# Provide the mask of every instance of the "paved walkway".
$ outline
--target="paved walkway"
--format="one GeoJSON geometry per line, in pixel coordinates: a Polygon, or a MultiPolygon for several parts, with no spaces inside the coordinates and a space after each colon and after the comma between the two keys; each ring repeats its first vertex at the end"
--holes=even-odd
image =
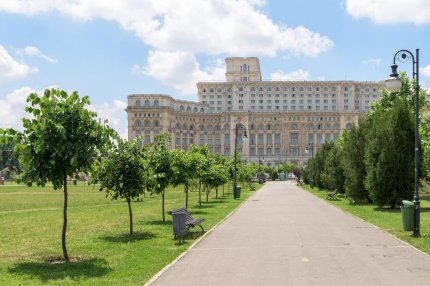
{"type": "Polygon", "coordinates": [[[296,187],[294,182],[267,182],[265,186],[240,207],[234,214],[221,224],[155,281],[151,286],[170,285],[223,286],[232,285],[236,286],[269,285],[331,285],[388,285],[392,286],[399,285],[430,285],[430,258],[387,234],[336,208],[324,201],[296,187]]]}

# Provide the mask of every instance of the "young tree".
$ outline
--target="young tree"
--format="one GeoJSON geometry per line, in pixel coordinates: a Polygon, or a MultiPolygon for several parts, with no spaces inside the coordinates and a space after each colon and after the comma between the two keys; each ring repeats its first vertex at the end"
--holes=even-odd
{"type": "Polygon", "coordinates": [[[253,189],[252,183],[252,179],[256,176],[258,168],[258,167],[255,163],[251,163],[251,164],[242,165],[238,171],[238,181],[242,183],[247,183],[251,190],[252,189],[253,189]]]}
{"type": "Polygon", "coordinates": [[[14,149],[19,159],[23,172],[20,180],[30,186],[34,183],[39,186],[45,186],[46,182],[51,182],[55,190],[63,188],[64,195],[62,241],[63,256],[65,261],[69,261],[66,244],[68,194],[67,185],[67,177],[79,172],[88,172],[95,160],[100,159],[100,155],[105,148],[113,131],[100,123],[95,112],[91,112],[86,108],[90,103],[88,96],[80,98],[76,91],[70,94],[58,89],[45,90],[44,95],[40,97],[35,93],[30,94],[27,100],[31,105],[25,110],[32,115],[32,119],[23,118],[24,132],[20,132],[8,129],[6,139],[12,139],[14,143],[14,149]]]}
{"type": "Polygon", "coordinates": [[[172,183],[175,187],[181,184],[184,185],[184,190],[186,197],[185,207],[188,208],[188,194],[192,180],[196,178],[202,165],[203,160],[203,156],[197,152],[195,147],[191,146],[190,151],[178,150],[171,150],[172,167],[173,175],[172,179],[172,183]]]}
{"type": "Polygon", "coordinates": [[[133,236],[133,219],[131,201],[139,197],[144,192],[145,186],[152,177],[151,171],[148,167],[148,163],[144,158],[143,150],[139,145],[137,140],[131,141],[130,142],[119,140],[117,147],[110,151],[100,167],[97,171],[95,178],[95,183],[100,183],[100,191],[106,190],[106,196],[111,196],[115,201],[119,198],[125,199],[127,201],[129,213],[130,231],[130,236],[133,236]]]}
{"type": "Polygon", "coordinates": [[[163,224],[165,221],[165,192],[171,182],[173,175],[171,153],[169,152],[170,140],[170,135],[166,133],[162,133],[154,138],[154,144],[148,145],[147,155],[149,159],[150,166],[153,170],[154,174],[154,181],[147,185],[147,189],[157,194],[161,194],[162,200],[162,218],[163,224]]]}

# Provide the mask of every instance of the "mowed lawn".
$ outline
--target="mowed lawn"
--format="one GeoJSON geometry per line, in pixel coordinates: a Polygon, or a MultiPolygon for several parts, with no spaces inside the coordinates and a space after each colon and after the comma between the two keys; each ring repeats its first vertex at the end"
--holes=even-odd
{"type": "MultiPolygon", "coordinates": [[[[352,203],[342,195],[338,195],[335,200],[327,200],[328,202],[376,226],[406,242],[423,251],[430,255],[430,201],[428,196],[422,196],[420,200],[421,202],[421,220],[420,227],[421,237],[417,238],[411,236],[412,232],[403,230],[401,211],[399,208],[392,209],[388,208],[380,208],[373,204],[364,203],[358,204],[352,203]]],[[[315,195],[325,200],[327,193],[316,188],[312,189],[307,185],[302,187],[315,195]]]]}
{"type": "MultiPolygon", "coordinates": [[[[130,239],[128,209],[125,200],[113,201],[91,186],[69,185],[69,199],[67,241],[68,252],[73,262],[67,263],[52,263],[49,258],[62,256],[61,242],[63,195],[62,189],[54,191],[50,186],[44,188],[6,185],[0,187],[0,285],[142,285],[187,248],[201,235],[200,228],[191,229],[182,245],[173,240],[171,216],[166,214],[166,223],[162,223],[161,208],[161,199],[159,195],[148,196],[141,202],[132,203],[135,235],[130,239]]],[[[252,193],[247,189],[242,189],[241,200],[233,200],[231,190],[228,194],[226,185],[224,198],[220,187],[219,199],[215,199],[215,191],[210,192],[209,203],[204,202],[201,208],[198,207],[198,192],[190,192],[189,209],[194,217],[205,217],[204,227],[207,231],[232,211],[252,193]]],[[[171,189],[166,192],[166,211],[185,206],[185,195],[182,188],[171,189]]],[[[202,192],[202,200],[207,199],[202,192]]]]}

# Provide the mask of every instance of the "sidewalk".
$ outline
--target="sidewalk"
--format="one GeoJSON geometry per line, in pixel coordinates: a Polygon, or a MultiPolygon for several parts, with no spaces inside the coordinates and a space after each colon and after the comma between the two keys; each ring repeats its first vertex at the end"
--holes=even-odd
{"type": "Polygon", "coordinates": [[[175,264],[160,276],[151,286],[169,285],[223,286],[280,285],[332,285],[388,285],[392,286],[419,285],[430,285],[430,258],[387,234],[340,210],[299,188],[291,181],[286,182],[269,182],[245,203],[230,217],[215,229],[175,264]]]}

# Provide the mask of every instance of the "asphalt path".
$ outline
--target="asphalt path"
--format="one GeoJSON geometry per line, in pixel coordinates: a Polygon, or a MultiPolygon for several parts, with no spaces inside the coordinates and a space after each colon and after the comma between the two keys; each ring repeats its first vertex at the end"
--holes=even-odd
{"type": "Polygon", "coordinates": [[[340,210],[323,200],[312,195],[296,186],[294,181],[286,182],[268,182],[242,205],[239,209],[192,248],[180,259],[160,275],[150,285],[154,286],[169,285],[223,286],[282,285],[353,285],[430,286],[430,257],[424,254],[371,225],[340,210]]]}

